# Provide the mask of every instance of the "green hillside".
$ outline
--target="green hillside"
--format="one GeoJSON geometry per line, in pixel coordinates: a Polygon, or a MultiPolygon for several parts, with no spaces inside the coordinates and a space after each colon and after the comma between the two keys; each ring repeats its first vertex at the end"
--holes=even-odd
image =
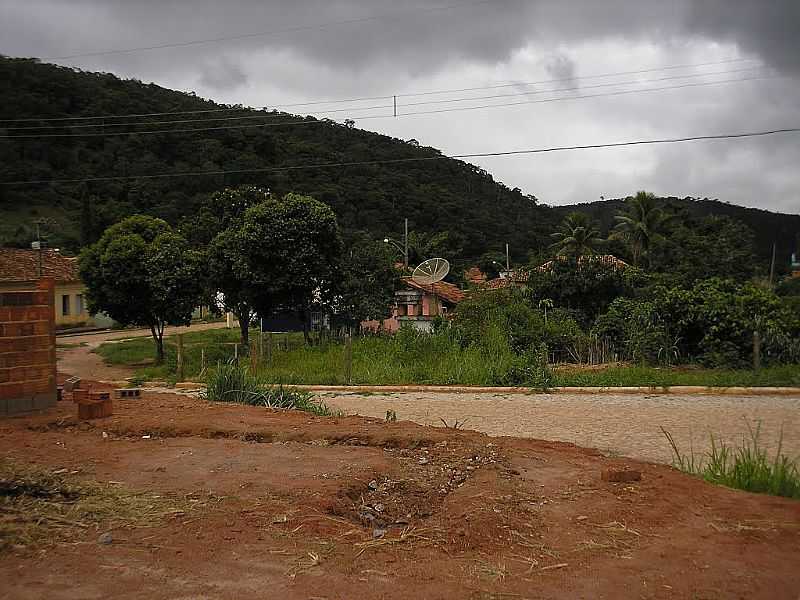
{"type": "MultiPolygon", "coordinates": [[[[103,73],[84,72],[31,60],[0,57],[0,135],[30,137],[0,138],[0,182],[151,175],[168,173],[249,170],[238,174],[28,185],[0,186],[0,244],[28,245],[39,219],[52,244],[72,253],[97,238],[106,226],[132,213],[147,213],[179,225],[212,191],[242,183],[257,184],[280,194],[291,191],[311,195],[329,204],[336,212],[346,237],[364,234],[377,239],[401,235],[403,218],[408,218],[411,232],[449,235],[435,247],[460,267],[484,257],[500,258],[508,242],[515,265],[546,255],[553,227],[572,209],[587,212],[600,221],[606,233],[623,203],[621,199],[550,208],[494,180],[490,174],[473,165],[441,156],[434,148],[314,118],[221,105],[188,94],[103,73]],[[421,158],[431,160],[287,170],[255,173],[251,170],[314,164],[390,161],[421,158]],[[77,118],[97,115],[128,115],[99,120],[77,118]],[[212,131],[174,131],[223,127],[212,131]],[[123,130],[137,135],[109,135],[123,130]],[[266,126],[242,128],[243,123],[266,126]],[[199,110],[196,114],[168,114],[199,110]]],[[[800,227],[800,215],[785,215],[708,200],[667,198],[671,211],[696,221],[707,215],[726,215],[751,227],[760,272],[770,257],[773,240],[778,244],[778,265],[786,265],[800,227]]]]}
{"type": "MultiPolygon", "coordinates": [[[[661,199],[669,210],[685,219],[700,219],[709,215],[729,217],[745,224],[752,230],[755,250],[765,269],[771,257],[773,243],[776,243],[776,262],[780,271],[787,267],[791,253],[796,251],[800,234],[800,214],[786,214],[735,205],[716,200],[670,197],[661,199]]],[[[585,203],[555,207],[556,221],[570,212],[577,211],[586,213],[599,222],[604,233],[614,226],[614,216],[624,207],[624,199],[611,199],[585,203]]]]}
{"type": "MultiPolygon", "coordinates": [[[[222,106],[195,96],[107,74],[83,72],[30,60],[0,58],[0,135],[21,135],[93,133],[238,126],[262,122],[269,127],[139,135],[0,139],[0,181],[82,178],[179,172],[254,169],[296,165],[440,157],[436,149],[330,122],[274,112],[242,110],[219,112],[222,106]],[[95,120],[74,120],[54,124],[94,125],[80,128],[52,127],[54,122],[34,121],[9,123],[8,119],[80,117],[180,111],[218,111],[209,113],[104,119],[102,126],[95,120]],[[200,122],[209,118],[228,119],[200,122]]],[[[192,213],[206,195],[225,186],[248,183],[264,186],[279,194],[291,191],[312,195],[333,207],[346,234],[365,232],[377,238],[401,235],[404,216],[413,232],[450,232],[448,246],[452,255],[472,260],[488,252],[502,252],[506,242],[522,260],[530,248],[547,242],[550,211],[532,199],[493,180],[492,176],[475,166],[452,159],[272,172],[44,185],[0,186],[0,243],[28,243],[34,219],[49,218],[52,243],[71,251],[97,238],[105,227],[124,216],[141,211],[177,223],[192,213]]]]}

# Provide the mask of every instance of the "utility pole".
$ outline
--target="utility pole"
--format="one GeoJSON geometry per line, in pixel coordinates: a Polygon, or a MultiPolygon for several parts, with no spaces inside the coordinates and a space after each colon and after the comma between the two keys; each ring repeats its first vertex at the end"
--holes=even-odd
{"type": "Polygon", "coordinates": [[[507,242],[505,246],[506,250],[506,271],[510,273],[510,266],[509,249],[509,245],[507,242]]]}
{"type": "Polygon", "coordinates": [[[39,256],[39,266],[38,270],[40,280],[43,276],[43,251],[44,245],[41,239],[41,235],[40,226],[42,222],[41,220],[35,220],[36,228],[36,241],[31,244],[33,249],[38,250],[39,256]]]}
{"type": "Polygon", "coordinates": [[[773,241],[772,254],[770,269],[769,282],[770,288],[774,288],[774,275],[776,255],[776,243],[773,241]]]}
{"type": "Polygon", "coordinates": [[[409,265],[408,244],[408,218],[404,218],[404,267],[407,269],[409,265]]]}

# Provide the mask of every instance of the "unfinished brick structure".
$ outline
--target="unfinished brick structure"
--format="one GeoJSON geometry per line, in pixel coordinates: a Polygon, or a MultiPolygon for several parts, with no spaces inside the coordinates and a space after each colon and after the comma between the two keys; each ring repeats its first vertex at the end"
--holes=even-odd
{"type": "Polygon", "coordinates": [[[22,412],[47,408],[54,405],[57,399],[54,294],[54,280],[43,279],[37,282],[3,282],[0,286],[0,416],[22,412]]]}

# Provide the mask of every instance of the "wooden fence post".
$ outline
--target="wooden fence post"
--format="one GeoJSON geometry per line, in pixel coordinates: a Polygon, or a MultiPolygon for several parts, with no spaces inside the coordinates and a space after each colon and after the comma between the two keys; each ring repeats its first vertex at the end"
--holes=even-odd
{"type": "Polygon", "coordinates": [[[251,342],[250,349],[250,367],[251,373],[255,373],[258,369],[260,349],[255,347],[256,343],[260,345],[260,339],[256,338],[251,342]]]}
{"type": "Polygon", "coordinates": [[[176,380],[180,382],[184,381],[184,369],[183,334],[176,334],[177,350],[176,380]]]}
{"type": "Polygon", "coordinates": [[[756,329],[753,333],[753,367],[756,371],[760,369],[761,365],[761,339],[760,332],[756,329]]]}
{"type": "Polygon", "coordinates": [[[352,382],[352,339],[350,335],[347,335],[345,339],[344,356],[344,373],[345,383],[349,386],[352,382]]]}

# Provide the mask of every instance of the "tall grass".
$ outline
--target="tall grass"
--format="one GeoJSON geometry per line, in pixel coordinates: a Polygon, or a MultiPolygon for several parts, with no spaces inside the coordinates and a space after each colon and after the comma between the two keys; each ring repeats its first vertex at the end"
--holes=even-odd
{"type": "MultiPolygon", "coordinates": [[[[774,366],[755,371],[671,367],[617,366],[587,369],[579,366],[562,367],[550,372],[538,347],[520,355],[512,350],[506,337],[489,327],[478,343],[461,340],[451,328],[428,335],[409,328],[392,335],[354,338],[352,375],[349,383],[345,377],[343,344],[326,341],[313,346],[304,345],[301,334],[282,334],[273,336],[272,362],[261,364],[258,375],[266,382],[277,384],[347,384],[397,385],[410,384],[466,385],[521,385],[539,389],[560,386],[640,386],[663,387],[679,385],[696,385],[716,387],[741,386],[800,386],[800,365],[774,366]]],[[[152,339],[136,338],[127,341],[103,344],[96,350],[109,364],[133,366],[138,378],[174,380],[176,369],[176,353],[173,337],[166,340],[166,362],[160,366],[152,365],[154,351],[152,339]]],[[[215,329],[184,334],[184,374],[187,379],[203,378],[201,355],[205,355],[205,366],[229,362],[234,356],[233,344],[239,341],[239,330],[215,329]]],[[[240,357],[245,352],[239,347],[240,357]]]]}
{"type": "Polygon", "coordinates": [[[263,406],[268,408],[300,410],[322,416],[327,416],[335,414],[324,402],[314,399],[313,394],[299,390],[287,389],[282,386],[269,386],[258,377],[250,373],[247,367],[234,364],[224,364],[210,370],[206,378],[206,390],[202,393],[205,399],[216,402],[229,402],[253,406],[263,406]]]}
{"type": "Polygon", "coordinates": [[[782,430],[779,439],[778,446],[772,459],[760,443],[761,422],[754,427],[747,422],[749,437],[744,437],[741,446],[736,447],[728,444],[711,434],[710,439],[711,447],[705,457],[696,457],[692,449],[688,455],[680,451],[672,435],[662,427],[661,429],[672,449],[674,466],[684,472],[701,477],[708,482],[747,491],[791,498],[800,499],[800,472],[796,461],[783,454],[782,449],[782,430]]]}

